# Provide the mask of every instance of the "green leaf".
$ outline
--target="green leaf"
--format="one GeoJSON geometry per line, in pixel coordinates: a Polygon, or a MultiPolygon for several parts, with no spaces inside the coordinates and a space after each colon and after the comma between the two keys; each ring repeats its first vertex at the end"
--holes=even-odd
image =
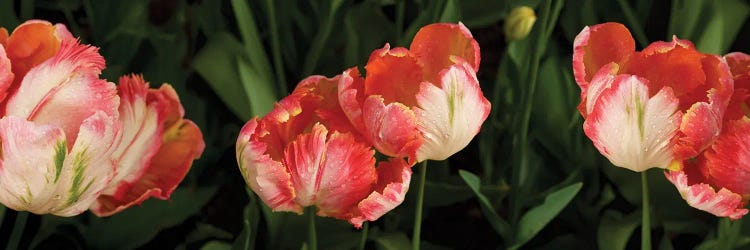
{"type": "Polygon", "coordinates": [[[219,241],[210,241],[206,243],[201,247],[201,250],[230,250],[231,248],[231,244],[225,242],[219,241]]]}
{"type": "Polygon", "coordinates": [[[216,191],[218,187],[205,187],[192,190],[178,189],[172,194],[169,201],[151,199],[146,201],[142,205],[129,208],[108,218],[92,218],[91,225],[85,231],[86,240],[91,247],[101,249],[133,249],[147,242],[157,235],[161,230],[178,225],[191,216],[197,214],[200,210],[210,199],[216,191]]]}
{"type": "Polygon", "coordinates": [[[492,25],[498,22],[508,14],[507,5],[505,1],[497,0],[461,0],[461,13],[462,21],[468,28],[478,28],[492,25]]]}
{"type": "Polygon", "coordinates": [[[244,58],[239,56],[236,58],[239,75],[247,97],[250,102],[251,112],[251,116],[263,116],[273,108],[273,104],[277,99],[272,83],[254,68],[250,66],[244,58]]]}
{"type": "Polygon", "coordinates": [[[731,45],[748,16],[750,9],[746,1],[736,0],[728,0],[724,1],[710,1],[710,7],[705,11],[711,11],[709,21],[701,25],[702,32],[700,37],[696,40],[696,46],[698,50],[706,53],[723,54],[727,53],[731,45]]]}
{"type": "Polygon", "coordinates": [[[604,212],[597,233],[597,242],[600,249],[611,249],[615,250],[620,249],[625,249],[630,238],[634,231],[641,223],[641,211],[639,210],[624,216],[619,212],[612,210],[608,210],[604,212]]]}
{"type": "Polygon", "coordinates": [[[515,244],[509,249],[515,249],[519,248],[534,237],[539,232],[555,217],[561,212],[580,190],[583,184],[579,182],[568,186],[550,194],[546,197],[543,203],[533,208],[523,215],[520,220],[518,226],[519,227],[515,238],[515,244]]]}
{"type": "Polygon", "coordinates": [[[249,59],[252,66],[257,69],[261,77],[270,81],[272,80],[271,75],[272,74],[270,64],[259,35],[251,10],[247,3],[247,0],[232,0],[232,6],[245,50],[245,52],[249,59]]]}
{"type": "Polygon", "coordinates": [[[214,91],[236,116],[243,120],[248,120],[252,117],[250,103],[240,79],[236,56],[242,53],[242,45],[231,34],[224,32],[217,32],[214,36],[210,37],[207,43],[196,55],[192,63],[192,65],[198,74],[206,80],[214,91]]]}
{"type": "Polygon", "coordinates": [[[16,15],[13,10],[15,9],[14,4],[15,1],[0,1],[0,27],[4,27],[8,30],[9,34],[14,28],[20,24],[18,19],[16,15]]]}
{"type": "Polygon", "coordinates": [[[394,250],[411,249],[411,243],[408,237],[403,232],[394,233],[386,234],[382,236],[378,237],[374,240],[382,249],[389,250],[394,250]]]}
{"type": "Polygon", "coordinates": [[[461,21],[461,4],[459,4],[457,0],[447,0],[445,7],[440,18],[440,22],[445,22],[456,23],[460,21],[461,21]]]}
{"type": "Polygon", "coordinates": [[[510,238],[509,232],[509,225],[499,216],[489,200],[485,195],[480,192],[480,181],[479,177],[470,172],[463,170],[459,170],[459,174],[461,177],[474,193],[478,199],[482,209],[483,213],[487,219],[489,223],[498,234],[506,240],[510,238]]]}

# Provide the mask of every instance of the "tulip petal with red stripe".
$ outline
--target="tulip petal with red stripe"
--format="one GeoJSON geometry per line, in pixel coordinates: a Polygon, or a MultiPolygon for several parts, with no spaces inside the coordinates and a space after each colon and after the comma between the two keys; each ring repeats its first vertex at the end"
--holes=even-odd
{"type": "Polygon", "coordinates": [[[740,195],[732,192],[725,188],[721,188],[717,193],[713,187],[705,183],[698,183],[690,185],[688,182],[688,177],[684,171],[666,171],[665,175],[676,187],[680,194],[690,206],[710,213],[720,217],[728,217],[735,220],[740,218],[747,214],[748,210],[744,208],[745,203],[740,195]]]}
{"type": "Polygon", "coordinates": [[[383,215],[396,207],[402,203],[408,190],[412,174],[411,165],[399,158],[392,158],[388,161],[379,163],[377,170],[378,175],[377,182],[372,193],[358,204],[352,218],[348,221],[359,229],[364,221],[375,221],[383,215]]]}

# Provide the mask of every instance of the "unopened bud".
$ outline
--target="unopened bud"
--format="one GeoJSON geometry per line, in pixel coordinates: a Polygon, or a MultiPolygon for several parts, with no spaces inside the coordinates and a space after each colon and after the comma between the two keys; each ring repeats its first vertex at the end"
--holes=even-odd
{"type": "Polygon", "coordinates": [[[533,9],[529,7],[525,6],[521,6],[513,9],[510,13],[505,20],[504,27],[504,31],[507,41],[518,40],[525,38],[531,30],[536,20],[536,16],[533,9]]]}

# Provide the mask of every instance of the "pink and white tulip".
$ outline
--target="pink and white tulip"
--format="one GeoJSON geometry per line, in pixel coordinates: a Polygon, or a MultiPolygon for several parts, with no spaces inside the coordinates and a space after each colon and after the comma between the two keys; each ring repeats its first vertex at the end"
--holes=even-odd
{"type": "Polygon", "coordinates": [[[356,129],[383,154],[394,157],[408,157],[412,163],[427,160],[443,160],[464,148],[479,131],[490,110],[490,103],[482,94],[476,75],[480,62],[479,46],[467,28],[462,24],[439,23],[423,27],[416,35],[409,49],[403,48],[392,48],[387,44],[381,49],[373,51],[366,66],[366,78],[361,77],[356,67],[345,71],[339,84],[339,99],[344,112],[356,129]]]}
{"type": "Polygon", "coordinates": [[[690,41],[673,38],[673,42],[654,42],[642,51],[635,51],[634,41],[627,28],[617,23],[605,23],[584,28],[576,38],[574,44],[573,66],[576,81],[581,89],[581,100],[579,111],[585,119],[584,131],[599,151],[615,165],[635,171],[643,171],[650,168],[667,168],[673,162],[695,157],[714,142],[721,130],[723,117],[733,92],[733,80],[727,64],[721,57],[698,52],[690,41]]]}

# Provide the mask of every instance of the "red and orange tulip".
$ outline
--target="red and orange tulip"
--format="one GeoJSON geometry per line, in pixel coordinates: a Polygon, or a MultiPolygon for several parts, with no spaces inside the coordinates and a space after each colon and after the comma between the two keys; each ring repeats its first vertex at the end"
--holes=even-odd
{"type": "Polygon", "coordinates": [[[364,221],[374,221],[401,203],[408,188],[412,170],[403,159],[395,158],[380,162],[376,165],[375,152],[359,133],[351,127],[339,105],[336,95],[336,87],[340,76],[330,79],[319,76],[311,76],[299,83],[293,93],[279,101],[271,112],[261,119],[253,118],[242,129],[236,145],[237,157],[241,173],[252,190],[269,206],[275,211],[287,211],[302,213],[303,207],[316,206],[318,215],[346,220],[359,228],[364,221]]]}

